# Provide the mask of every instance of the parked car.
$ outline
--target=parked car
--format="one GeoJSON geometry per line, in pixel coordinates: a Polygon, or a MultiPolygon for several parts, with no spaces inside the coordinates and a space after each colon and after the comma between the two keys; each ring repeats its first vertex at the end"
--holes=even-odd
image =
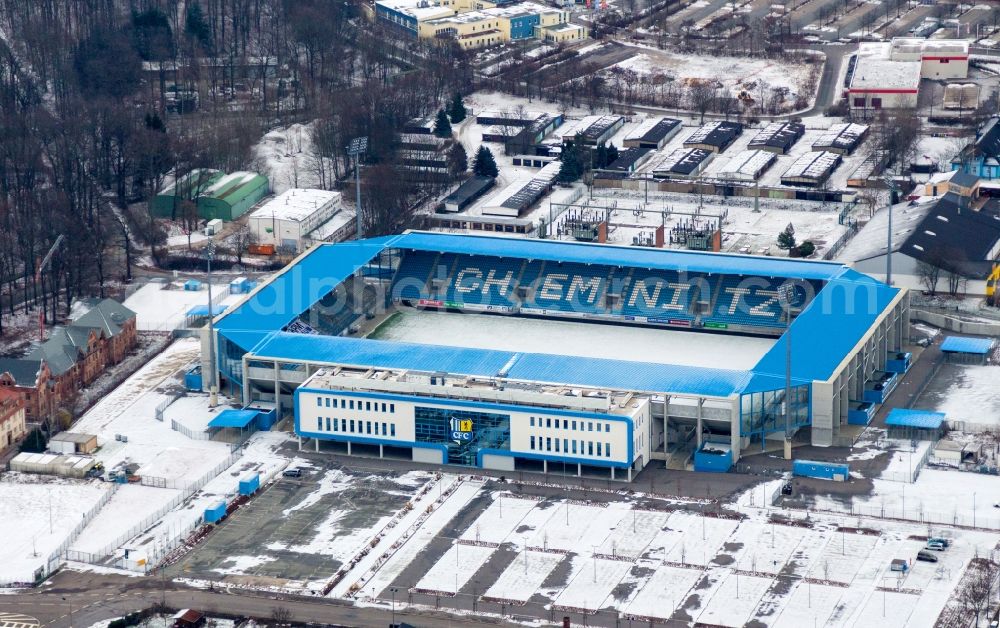
{"type": "Polygon", "coordinates": [[[929,540],[926,544],[925,549],[939,551],[943,551],[947,548],[945,544],[938,540],[929,540]]]}
{"type": "Polygon", "coordinates": [[[928,544],[933,542],[942,544],[946,548],[950,547],[950,540],[942,537],[931,537],[927,539],[928,544]]]}
{"type": "Polygon", "coordinates": [[[938,557],[934,554],[926,550],[919,550],[917,556],[917,560],[920,561],[935,563],[938,562],[938,557]]]}
{"type": "Polygon", "coordinates": [[[890,566],[891,571],[896,572],[907,572],[909,567],[908,561],[901,559],[892,559],[890,566]]]}
{"type": "Polygon", "coordinates": [[[298,478],[302,477],[302,473],[301,469],[295,468],[287,469],[281,474],[285,477],[298,478]]]}

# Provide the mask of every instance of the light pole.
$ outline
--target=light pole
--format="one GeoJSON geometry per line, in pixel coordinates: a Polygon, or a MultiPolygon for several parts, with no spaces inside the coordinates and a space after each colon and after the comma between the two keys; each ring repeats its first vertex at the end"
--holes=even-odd
{"type": "Polygon", "coordinates": [[[396,624],[395,617],[395,595],[397,591],[397,587],[390,587],[390,590],[392,598],[392,628],[395,628],[396,624]]]}
{"type": "Polygon", "coordinates": [[[887,232],[886,269],[886,284],[892,286],[892,257],[893,235],[892,231],[893,207],[893,196],[899,189],[896,183],[892,180],[891,176],[887,176],[883,179],[889,190],[889,198],[887,202],[888,219],[887,232]]]}
{"type": "Polygon", "coordinates": [[[206,248],[207,276],[208,299],[209,357],[209,367],[210,407],[214,408],[217,404],[218,384],[217,370],[215,358],[215,345],[216,341],[214,331],[214,317],[212,303],[211,264],[215,250],[215,245],[214,240],[210,240],[206,248]]]}
{"type": "Polygon", "coordinates": [[[359,166],[361,155],[367,152],[368,138],[365,136],[352,139],[347,148],[347,154],[353,158],[356,184],[356,239],[363,239],[363,224],[360,189],[359,166]]]}
{"type": "Polygon", "coordinates": [[[785,391],[784,408],[785,430],[785,458],[790,460],[792,456],[791,437],[791,363],[792,357],[791,348],[792,340],[790,330],[792,300],[794,296],[794,287],[786,283],[778,287],[778,297],[785,314],[786,322],[786,330],[784,335],[786,349],[785,362],[785,391]]]}
{"type": "Polygon", "coordinates": [[[67,602],[69,606],[69,624],[70,628],[72,628],[73,624],[73,608],[71,599],[67,599],[67,597],[61,597],[62,600],[67,602]]]}

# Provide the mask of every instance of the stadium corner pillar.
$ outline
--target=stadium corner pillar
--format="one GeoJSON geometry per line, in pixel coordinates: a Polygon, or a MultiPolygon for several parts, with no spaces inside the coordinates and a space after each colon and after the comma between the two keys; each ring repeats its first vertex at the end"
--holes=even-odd
{"type": "Polygon", "coordinates": [[[792,440],[789,438],[784,438],[784,457],[787,461],[792,459],[792,440]]]}

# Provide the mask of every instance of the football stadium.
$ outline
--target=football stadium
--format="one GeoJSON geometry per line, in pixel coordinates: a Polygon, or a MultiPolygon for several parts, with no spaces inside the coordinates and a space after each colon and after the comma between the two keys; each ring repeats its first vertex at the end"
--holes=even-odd
{"type": "Polygon", "coordinates": [[[723,472],[743,455],[790,448],[792,440],[822,446],[850,444],[855,425],[866,425],[910,362],[901,345],[908,334],[908,294],[834,262],[413,231],[399,235],[314,247],[215,319],[214,338],[220,388],[250,408],[277,408],[278,416],[292,412],[301,447],[502,470],[559,471],[629,480],[649,462],[723,472]]]}

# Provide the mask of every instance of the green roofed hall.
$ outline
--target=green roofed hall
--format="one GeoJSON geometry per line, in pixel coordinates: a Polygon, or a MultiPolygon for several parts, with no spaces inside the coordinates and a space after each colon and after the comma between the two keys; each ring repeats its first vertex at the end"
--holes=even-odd
{"type": "Polygon", "coordinates": [[[269,184],[266,177],[252,172],[241,172],[232,173],[219,178],[208,187],[204,191],[197,199],[197,205],[199,216],[206,220],[221,219],[225,221],[234,220],[248,211],[252,206],[269,193],[269,184]]]}

